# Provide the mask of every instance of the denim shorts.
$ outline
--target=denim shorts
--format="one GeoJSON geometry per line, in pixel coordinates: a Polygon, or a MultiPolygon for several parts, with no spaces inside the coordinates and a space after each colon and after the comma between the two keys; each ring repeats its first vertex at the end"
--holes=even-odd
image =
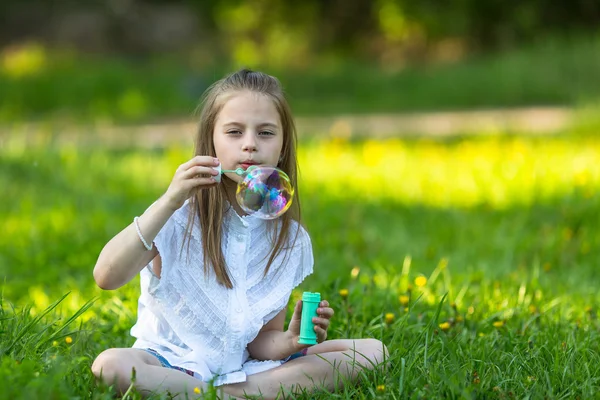
{"type": "MultiPolygon", "coordinates": [[[[149,348],[144,350],[156,357],[160,362],[162,367],[178,370],[187,374],[193,377],[194,376],[194,372],[190,370],[181,367],[173,366],[159,353],[153,349],[149,348]]],[[[308,347],[301,351],[293,354],[283,361],[287,362],[292,360],[306,355],[308,347]]]]}

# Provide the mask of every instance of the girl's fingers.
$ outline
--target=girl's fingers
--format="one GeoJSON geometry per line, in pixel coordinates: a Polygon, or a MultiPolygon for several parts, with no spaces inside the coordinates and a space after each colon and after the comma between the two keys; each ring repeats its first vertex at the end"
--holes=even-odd
{"type": "Polygon", "coordinates": [[[316,318],[316,317],[312,320],[315,325],[315,326],[319,326],[325,329],[327,329],[330,323],[331,322],[327,319],[321,318],[316,318]]]}
{"type": "Polygon", "coordinates": [[[203,186],[213,186],[217,185],[217,182],[212,178],[196,177],[198,178],[194,178],[187,180],[184,184],[184,188],[185,186],[188,190],[196,187],[203,186]]]}
{"type": "Polygon", "coordinates": [[[334,313],[334,309],[330,308],[326,307],[328,308],[318,308],[316,313],[323,317],[329,318],[333,317],[334,313]]]}
{"type": "Polygon", "coordinates": [[[195,166],[190,168],[182,174],[183,179],[188,179],[196,177],[198,175],[205,175],[214,176],[218,175],[218,171],[210,167],[200,166],[195,166]]]}
{"type": "Polygon", "coordinates": [[[177,170],[186,171],[194,166],[206,166],[211,167],[218,166],[220,162],[216,158],[209,156],[196,156],[191,159],[179,167],[177,170]]]}

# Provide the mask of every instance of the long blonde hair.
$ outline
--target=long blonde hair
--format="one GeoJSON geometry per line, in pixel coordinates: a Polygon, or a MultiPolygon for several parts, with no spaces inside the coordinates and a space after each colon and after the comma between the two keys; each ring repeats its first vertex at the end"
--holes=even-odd
{"type": "MultiPolygon", "coordinates": [[[[213,137],[216,120],[225,102],[225,95],[232,92],[249,91],[266,95],[273,101],[281,120],[283,132],[283,143],[280,160],[277,166],[289,176],[294,192],[294,200],[287,212],[277,219],[268,222],[272,247],[264,273],[265,277],[274,260],[284,249],[290,238],[290,230],[293,220],[301,223],[300,204],[297,183],[298,172],[296,151],[297,139],[296,130],[289,105],[283,93],[280,82],[275,78],[264,73],[242,69],[216,82],[205,91],[201,104],[200,120],[195,142],[194,155],[205,155],[216,156],[213,137]]],[[[233,284],[227,272],[226,262],[222,249],[223,218],[226,211],[224,205],[227,197],[224,185],[220,184],[215,188],[200,190],[191,198],[189,220],[186,234],[189,248],[194,221],[198,218],[201,230],[201,236],[204,258],[204,271],[207,275],[211,266],[215,274],[217,281],[228,288],[232,288],[233,284]]]]}

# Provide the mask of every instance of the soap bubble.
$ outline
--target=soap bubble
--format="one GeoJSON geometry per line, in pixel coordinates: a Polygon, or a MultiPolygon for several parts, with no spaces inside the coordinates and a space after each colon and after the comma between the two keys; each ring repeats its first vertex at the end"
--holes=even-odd
{"type": "Polygon", "coordinates": [[[294,191],[289,178],[283,171],[275,167],[265,166],[252,166],[247,170],[243,180],[238,183],[236,194],[236,198],[241,208],[247,213],[262,219],[269,220],[274,219],[280,216],[288,210],[292,203],[294,191]]]}

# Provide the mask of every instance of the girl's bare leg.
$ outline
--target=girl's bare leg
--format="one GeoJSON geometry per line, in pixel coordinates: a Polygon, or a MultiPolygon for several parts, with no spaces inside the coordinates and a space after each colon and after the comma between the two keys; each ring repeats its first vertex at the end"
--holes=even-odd
{"type": "Polygon", "coordinates": [[[310,393],[314,387],[320,387],[332,391],[342,388],[345,382],[356,382],[361,369],[372,369],[388,358],[387,348],[377,339],[358,339],[356,340],[331,340],[313,346],[308,349],[307,355],[290,361],[276,368],[257,374],[249,376],[247,382],[223,386],[225,393],[239,397],[246,395],[263,396],[264,399],[275,399],[279,396],[283,397],[280,392],[287,394],[305,388],[310,393]]]}
{"type": "Polygon", "coordinates": [[[115,384],[118,392],[122,394],[131,386],[132,368],[135,368],[136,374],[135,387],[142,395],[147,396],[153,393],[169,393],[173,395],[180,394],[184,399],[186,393],[191,398],[197,398],[198,394],[194,392],[195,388],[206,391],[207,387],[205,383],[178,370],[162,367],[158,359],[144,350],[129,348],[114,348],[102,352],[95,360],[92,366],[92,372],[99,379],[109,385],[115,384]]]}

